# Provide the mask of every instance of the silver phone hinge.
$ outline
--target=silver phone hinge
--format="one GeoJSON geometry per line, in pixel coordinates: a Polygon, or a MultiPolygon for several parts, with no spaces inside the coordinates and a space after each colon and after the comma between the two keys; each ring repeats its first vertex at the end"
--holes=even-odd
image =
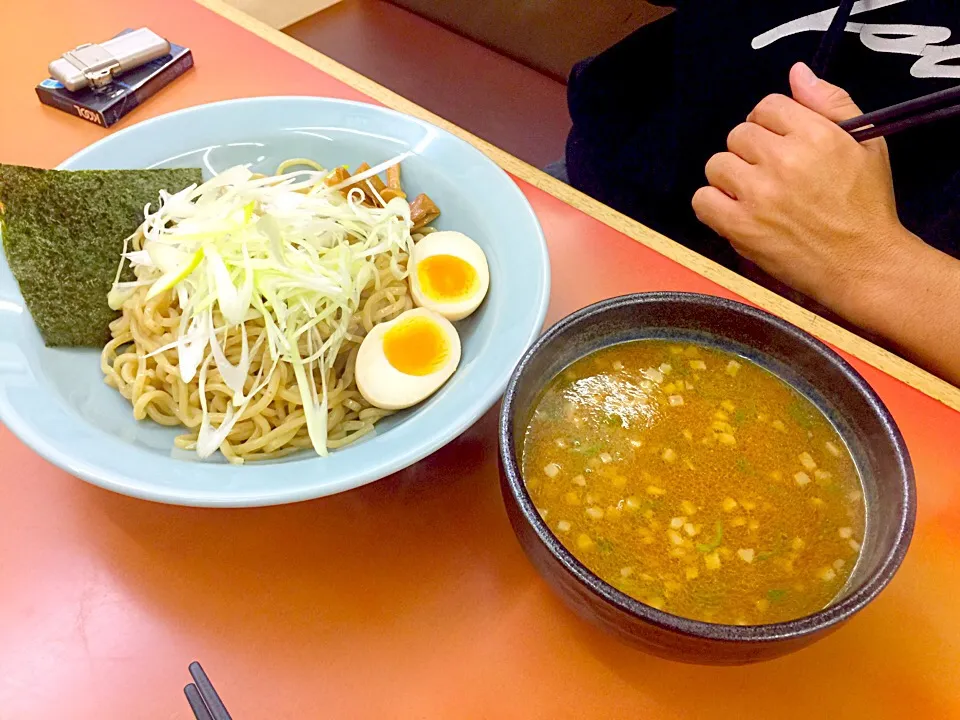
{"type": "Polygon", "coordinates": [[[103,87],[112,81],[113,73],[121,67],[119,60],[101,45],[88,43],[81,45],[74,49],[63,54],[63,58],[83,73],[93,87],[103,87]]]}

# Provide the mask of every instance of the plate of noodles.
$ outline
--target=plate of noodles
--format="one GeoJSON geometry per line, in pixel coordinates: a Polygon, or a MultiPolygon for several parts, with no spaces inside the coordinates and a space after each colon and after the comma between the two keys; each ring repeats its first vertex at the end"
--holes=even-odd
{"type": "Polygon", "coordinates": [[[195,107],[145,121],[101,140],[64,162],[58,170],[146,170],[158,168],[200,168],[203,178],[182,187],[163,187],[154,201],[145,205],[140,226],[128,237],[114,239],[116,271],[102,300],[110,321],[99,347],[53,347],[30,288],[21,280],[13,252],[0,253],[0,420],[42,456],[82,479],[124,494],[167,503],[203,506],[259,506],[316,498],[357,487],[403,469],[453,440],[497,402],[518,359],[542,329],[549,297],[549,260],[542,231],[524,195],[504,171],[469,144],[428,123],[381,107],[324,98],[277,97],[235,100],[195,107]]]}

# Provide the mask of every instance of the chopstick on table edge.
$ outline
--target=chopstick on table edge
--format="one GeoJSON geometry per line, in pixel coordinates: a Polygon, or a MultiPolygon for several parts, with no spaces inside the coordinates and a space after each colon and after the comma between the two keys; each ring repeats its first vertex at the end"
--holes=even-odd
{"type": "Polygon", "coordinates": [[[225,706],[199,662],[195,661],[189,665],[189,670],[194,682],[185,686],[184,692],[193,710],[197,720],[233,720],[225,706]]]}
{"type": "Polygon", "coordinates": [[[213,720],[212,716],[204,703],[197,687],[194,683],[190,683],[184,687],[184,692],[191,708],[195,716],[196,720],[213,720]]]}
{"type": "Polygon", "coordinates": [[[859,143],[882,136],[888,136],[909,129],[960,115],[960,85],[862,115],[839,123],[840,127],[850,133],[859,143]]]}

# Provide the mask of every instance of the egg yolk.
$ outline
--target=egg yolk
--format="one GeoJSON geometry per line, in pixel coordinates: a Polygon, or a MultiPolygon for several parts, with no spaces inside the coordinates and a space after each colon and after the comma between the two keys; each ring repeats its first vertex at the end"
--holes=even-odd
{"type": "Polygon", "coordinates": [[[442,329],[428,317],[416,316],[402,320],[385,332],[383,339],[383,351],[389,363],[397,370],[405,374],[417,376],[428,375],[442,368],[449,356],[449,347],[448,340],[442,329]]]}
{"type": "Polygon", "coordinates": [[[417,264],[417,277],[423,293],[429,298],[442,301],[457,300],[464,298],[472,294],[479,283],[477,273],[473,266],[457,256],[442,254],[429,256],[417,264]]]}

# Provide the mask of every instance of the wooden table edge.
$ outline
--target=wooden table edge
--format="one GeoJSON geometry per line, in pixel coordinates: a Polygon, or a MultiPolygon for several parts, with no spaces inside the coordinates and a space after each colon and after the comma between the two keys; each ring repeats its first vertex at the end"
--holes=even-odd
{"type": "Polygon", "coordinates": [[[960,412],[960,389],[917,366],[716,263],[548,175],[540,170],[427,110],[293,38],[221,0],[195,0],[201,5],[388,107],[432,123],[475,146],[506,171],[625,235],[751,302],[785,319],[812,334],[952,408],[960,412]]]}

